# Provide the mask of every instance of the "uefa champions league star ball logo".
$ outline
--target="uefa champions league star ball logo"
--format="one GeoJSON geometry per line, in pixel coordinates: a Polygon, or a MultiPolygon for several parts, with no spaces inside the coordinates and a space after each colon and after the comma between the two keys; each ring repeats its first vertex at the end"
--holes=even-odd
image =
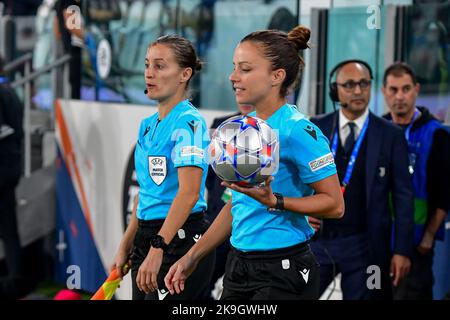
{"type": "Polygon", "coordinates": [[[222,180],[235,183],[241,186],[250,186],[257,185],[265,181],[269,177],[275,173],[278,168],[279,158],[279,144],[278,137],[274,130],[264,121],[256,117],[242,116],[238,116],[229,119],[220,125],[213,134],[208,150],[209,160],[210,164],[215,172],[222,180]]]}

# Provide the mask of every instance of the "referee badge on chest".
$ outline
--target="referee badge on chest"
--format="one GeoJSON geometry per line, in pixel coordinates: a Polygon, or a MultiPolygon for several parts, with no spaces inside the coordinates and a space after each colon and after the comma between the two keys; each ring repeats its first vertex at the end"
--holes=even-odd
{"type": "Polygon", "coordinates": [[[148,157],[149,165],[149,174],[154,183],[159,186],[165,180],[167,173],[167,164],[166,157],[164,156],[150,156],[148,157]]]}

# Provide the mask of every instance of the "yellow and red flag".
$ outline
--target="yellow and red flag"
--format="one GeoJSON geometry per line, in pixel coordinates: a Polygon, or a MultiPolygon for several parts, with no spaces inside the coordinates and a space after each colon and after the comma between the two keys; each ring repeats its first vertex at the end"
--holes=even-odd
{"type": "MultiPolygon", "coordinates": [[[[106,280],[97,291],[91,298],[90,300],[111,300],[111,299],[119,285],[122,279],[118,274],[117,269],[114,269],[109,275],[107,279],[106,280]]],[[[126,264],[123,268],[124,274],[126,274],[129,268],[130,267],[126,264]]]]}

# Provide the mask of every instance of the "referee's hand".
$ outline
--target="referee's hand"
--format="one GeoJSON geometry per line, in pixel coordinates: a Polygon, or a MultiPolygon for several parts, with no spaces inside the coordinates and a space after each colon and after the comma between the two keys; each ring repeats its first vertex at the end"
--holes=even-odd
{"type": "Polygon", "coordinates": [[[124,252],[119,251],[116,255],[114,261],[110,267],[109,270],[111,272],[115,269],[117,269],[117,272],[120,278],[122,278],[127,274],[129,270],[129,266],[131,266],[130,256],[128,255],[124,252]]]}
{"type": "Polygon", "coordinates": [[[175,263],[171,267],[166,275],[164,279],[165,285],[169,291],[172,296],[175,292],[179,295],[184,289],[186,280],[192,273],[197,267],[198,261],[191,256],[189,252],[186,254],[175,263]]]}
{"type": "Polygon", "coordinates": [[[321,226],[321,219],[309,216],[308,217],[308,221],[310,225],[314,230],[316,232],[318,232],[320,230],[321,226]]]}
{"type": "Polygon", "coordinates": [[[271,189],[271,184],[275,177],[271,176],[266,179],[263,185],[250,187],[241,187],[234,183],[223,181],[221,183],[222,186],[244,194],[258,201],[269,208],[273,208],[276,203],[276,198],[273,194],[272,187],[271,189]]]}
{"type": "Polygon", "coordinates": [[[161,267],[163,258],[163,250],[161,249],[151,247],[146,257],[140,266],[136,278],[136,284],[138,289],[148,294],[158,289],[157,276],[161,267]]]}

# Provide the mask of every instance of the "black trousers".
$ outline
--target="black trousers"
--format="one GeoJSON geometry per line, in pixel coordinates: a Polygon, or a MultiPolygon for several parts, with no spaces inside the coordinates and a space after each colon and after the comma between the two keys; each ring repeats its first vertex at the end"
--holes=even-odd
{"type": "MultiPolygon", "coordinates": [[[[23,271],[22,251],[17,227],[16,206],[16,199],[15,190],[17,183],[11,183],[9,184],[0,184],[0,238],[3,242],[6,256],[6,260],[8,271],[8,277],[17,277],[22,275],[23,271]]],[[[2,173],[1,169],[0,173],[2,173]]]]}
{"type": "Polygon", "coordinates": [[[407,276],[399,283],[398,287],[394,288],[394,300],[433,300],[433,290],[434,280],[432,268],[433,262],[433,250],[430,252],[424,255],[420,253],[416,250],[413,255],[411,261],[411,269],[407,276]]]}
{"type": "Polygon", "coordinates": [[[172,240],[167,251],[164,253],[161,267],[157,277],[158,287],[157,291],[146,294],[138,289],[136,283],[136,279],[139,268],[146,257],[150,249],[149,237],[158,233],[164,221],[165,220],[155,220],[147,221],[139,220],[139,224],[134,243],[134,247],[131,259],[132,268],[131,266],[132,285],[133,291],[132,296],[133,300],[177,300],[206,299],[209,294],[209,285],[214,267],[215,257],[214,252],[201,260],[196,269],[186,281],[184,291],[180,294],[170,295],[164,283],[164,278],[172,265],[186,253],[204,233],[210,225],[204,218],[204,213],[195,213],[190,215],[188,219],[172,240]]]}
{"type": "Polygon", "coordinates": [[[308,243],[302,243],[294,246],[276,250],[257,252],[242,252],[232,247],[228,256],[227,263],[225,268],[224,285],[221,300],[315,300],[319,298],[320,275],[319,266],[310,248],[308,243]]]}
{"type": "Polygon", "coordinates": [[[224,276],[225,271],[225,267],[228,255],[230,250],[230,245],[231,247],[229,240],[227,239],[226,241],[216,248],[216,254],[214,270],[209,288],[209,293],[210,299],[213,299],[212,294],[213,291],[218,280],[223,276],[224,276]]]}
{"type": "Polygon", "coordinates": [[[323,294],[336,275],[341,272],[341,287],[344,300],[355,300],[392,299],[391,295],[392,291],[389,281],[386,277],[388,274],[381,269],[381,288],[370,290],[367,285],[368,276],[367,268],[372,264],[369,255],[369,249],[368,238],[365,233],[361,233],[350,235],[339,235],[334,233],[329,235],[323,235],[311,244],[312,249],[320,265],[320,294],[323,294]]]}

